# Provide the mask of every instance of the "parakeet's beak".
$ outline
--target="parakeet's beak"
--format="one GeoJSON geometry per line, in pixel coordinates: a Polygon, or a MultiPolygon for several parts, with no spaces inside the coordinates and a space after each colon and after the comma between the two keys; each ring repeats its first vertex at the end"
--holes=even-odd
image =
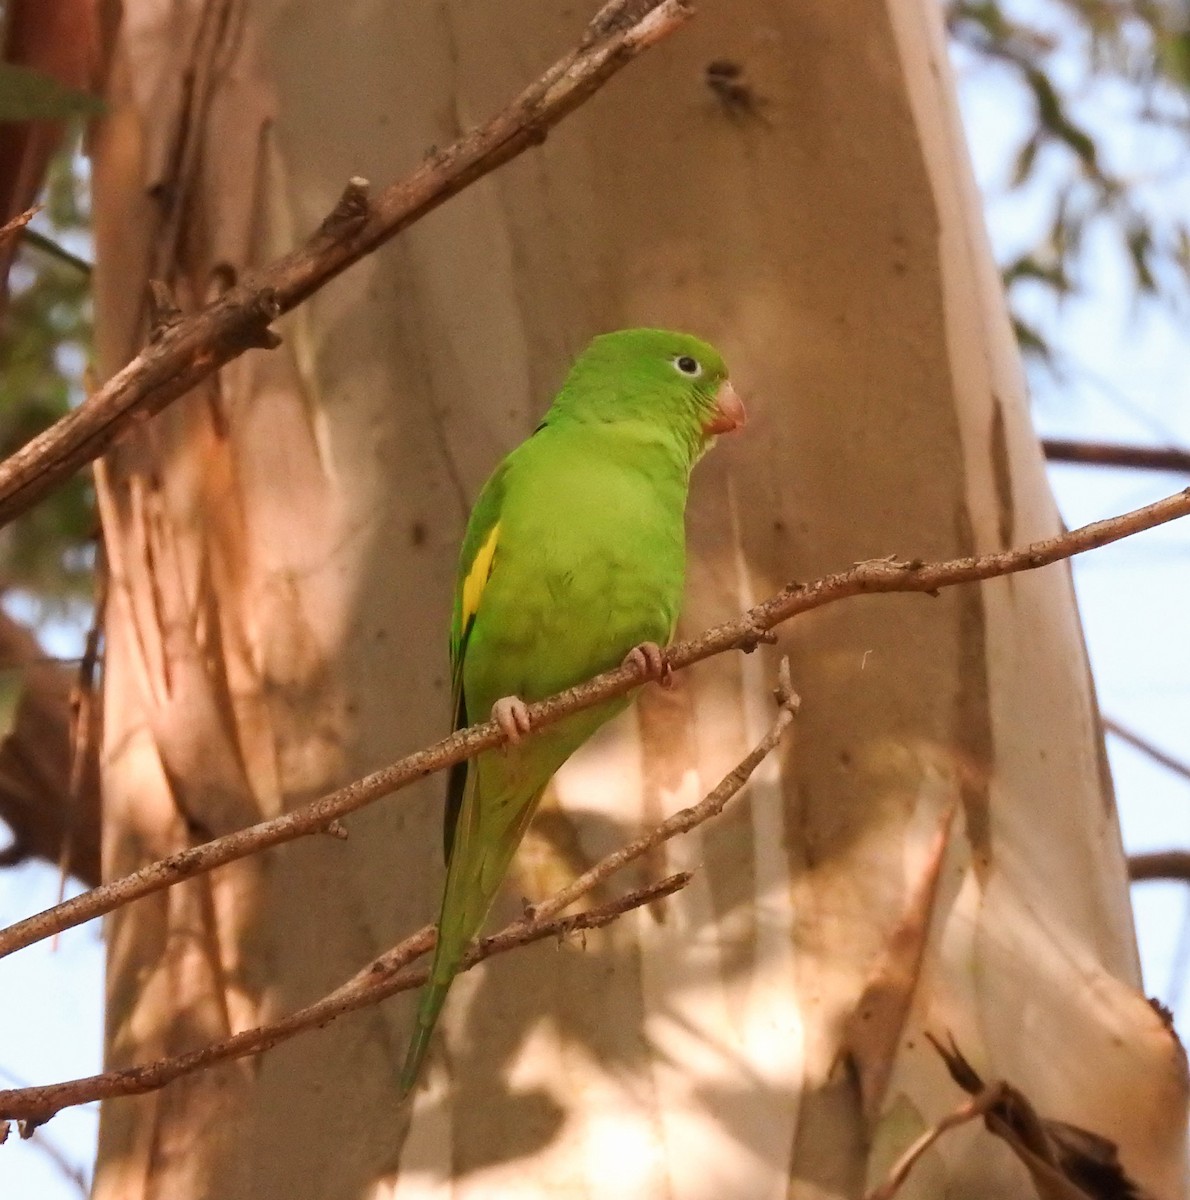
{"type": "Polygon", "coordinates": [[[704,435],[711,436],[731,432],[745,425],[747,414],[743,403],[729,380],[725,380],[720,386],[716,395],[715,408],[711,417],[703,426],[704,435]]]}

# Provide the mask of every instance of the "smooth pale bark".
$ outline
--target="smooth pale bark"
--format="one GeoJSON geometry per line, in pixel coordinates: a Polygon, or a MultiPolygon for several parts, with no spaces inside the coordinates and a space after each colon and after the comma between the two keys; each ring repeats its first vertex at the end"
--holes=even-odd
{"type": "MultiPolygon", "coordinates": [[[[111,572],[105,729],[108,874],[295,804],[442,733],[447,716],[444,632],[457,546],[469,503],[500,453],[530,430],[572,356],[596,330],[643,323],[690,328],[722,346],[753,415],[745,435],[718,446],[694,480],[686,631],[702,628],[786,582],[891,552],[926,558],[993,549],[1055,532],[1057,524],[967,160],[936,5],[928,0],[709,3],[688,30],[635,66],[535,150],[455,200],[282,322],[283,348],[242,358],[211,388],[130,435],[107,462],[102,490],[111,572]],[[756,105],[728,112],[704,81],[713,59],[739,62],[756,105]]],[[[644,869],[699,868],[685,893],[579,944],[519,951],[474,972],[457,986],[425,1090],[403,1110],[393,1088],[412,1008],[403,997],[265,1055],[103,1110],[97,1197],[602,1197],[857,1196],[925,1126],[963,1099],[922,1034],[950,1035],[986,1078],[1008,1077],[1045,1113],[1118,1141],[1127,1168],[1163,1198],[1182,1194],[1187,1083],[1183,1052],[1140,993],[1124,865],[1068,571],[1056,568],[940,597],[871,597],[810,614],[773,650],[696,667],[670,696],[656,690],[564,771],[497,911],[503,915],[713,783],[766,725],[776,653],[789,652],[804,706],[794,747],[760,774],[745,802],[644,869]]],[[[318,223],[351,173],[385,182],[500,104],[572,39],[589,13],[542,0],[406,5],[126,0],[112,81],[114,107],[96,147],[101,369],[114,370],[140,337],[139,282],[177,267],[183,300],[203,296],[222,268],[266,260],[318,223]],[[144,189],[167,181],[186,204],[173,236],[144,189]],[[190,63],[198,100],[183,111],[178,80],[190,63]],[[182,128],[200,152],[173,153],[182,128]]],[[[120,1065],[189,1046],[312,1000],[437,909],[441,779],[350,819],[351,838],[292,845],[149,899],[110,920],[109,1061],[120,1065]]],[[[946,1137],[918,1168],[906,1196],[1028,1194],[1027,1176],[979,1125],[946,1137]]]]}

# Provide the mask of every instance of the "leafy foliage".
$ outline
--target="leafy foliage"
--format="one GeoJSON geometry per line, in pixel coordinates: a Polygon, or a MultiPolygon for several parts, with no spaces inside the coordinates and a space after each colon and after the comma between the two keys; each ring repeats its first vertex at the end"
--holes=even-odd
{"type": "MultiPolygon", "coordinates": [[[[1042,4],[994,0],[951,0],[946,9],[952,40],[979,62],[1006,66],[1031,106],[1032,121],[1014,155],[1007,182],[1011,190],[1039,184],[1048,191],[1049,220],[1038,243],[1001,265],[1011,304],[1021,285],[1041,285],[1060,298],[1085,287],[1079,270],[1090,229],[1108,229],[1129,266],[1138,295],[1172,301],[1184,295],[1190,278],[1190,219],[1170,215],[1146,180],[1131,170],[1127,154],[1115,153],[1085,116],[1087,96],[1098,88],[1134,133],[1145,135],[1149,148],[1159,145],[1179,168],[1186,153],[1190,119],[1190,4],[1183,0],[1049,0],[1042,4]]],[[[1023,320],[1013,303],[1018,338],[1025,354],[1046,358],[1050,351],[1043,337],[1023,320]]]]}

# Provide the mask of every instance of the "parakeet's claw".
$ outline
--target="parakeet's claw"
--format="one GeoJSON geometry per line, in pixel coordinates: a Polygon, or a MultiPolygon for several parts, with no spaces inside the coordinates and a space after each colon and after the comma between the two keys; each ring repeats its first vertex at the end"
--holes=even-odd
{"type": "Polygon", "coordinates": [[[664,651],[656,642],[644,642],[634,647],[625,657],[621,665],[633,667],[643,676],[644,680],[658,682],[666,689],[673,687],[673,670],[664,651]]]}
{"type": "Polygon", "coordinates": [[[530,732],[531,722],[527,706],[519,697],[513,695],[498,699],[493,706],[491,716],[499,725],[510,745],[518,745],[522,736],[530,732]]]}

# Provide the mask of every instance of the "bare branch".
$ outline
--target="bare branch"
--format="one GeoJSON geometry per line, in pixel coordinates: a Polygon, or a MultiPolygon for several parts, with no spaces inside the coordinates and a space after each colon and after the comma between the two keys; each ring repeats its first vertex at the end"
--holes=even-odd
{"type": "Polygon", "coordinates": [[[1166,851],[1134,854],[1128,857],[1129,876],[1132,882],[1140,882],[1160,880],[1170,880],[1190,883],[1190,852],[1184,851],[1170,850],[1166,851]]]}
{"type": "MultiPolygon", "coordinates": [[[[130,1068],[57,1084],[0,1091],[0,1143],[11,1120],[18,1120],[24,1137],[63,1108],[92,1101],[156,1090],[180,1076],[226,1061],[261,1052],[294,1035],[423,983],[429,973],[426,968],[413,969],[408,965],[434,947],[437,933],[433,925],[422,928],[357,972],[352,979],[321,1000],[269,1025],[248,1030],[197,1050],[140,1067],[130,1068]]],[[[716,816],[742,788],[763,759],[776,747],[801,703],[791,687],[788,659],[782,659],[775,694],[779,709],[773,724],[755,748],[698,804],[679,811],[645,835],[611,853],[570,884],[491,937],[474,942],[464,959],[464,970],[489,956],[554,935],[560,936],[605,925],[623,913],[677,891],[691,880],[689,872],[679,872],[599,907],[565,918],[558,915],[614,873],[661,843],[716,816]]]]}
{"type": "Polygon", "coordinates": [[[972,1120],[984,1117],[994,1106],[1003,1102],[1006,1094],[1004,1083],[996,1083],[986,1087],[969,1101],[965,1102],[928,1129],[915,1140],[896,1162],[883,1183],[866,1194],[865,1200],[890,1200],[902,1186],[916,1162],[924,1155],[943,1134],[972,1120]]]}
{"type": "Polygon", "coordinates": [[[1132,746],[1163,767],[1185,779],[1190,781],[1190,764],[1165,752],[1149,740],[1111,718],[1103,717],[1102,722],[1104,729],[1132,746]]]}
{"type": "Polygon", "coordinates": [[[1057,439],[1044,439],[1041,445],[1048,461],[1171,472],[1190,473],[1190,450],[1171,447],[1155,447],[1057,439]]]}
{"type": "MultiPolygon", "coordinates": [[[[58,262],[69,267],[78,273],[89,278],[93,271],[92,264],[71,252],[52,239],[32,228],[25,228],[22,235],[25,243],[58,262]]],[[[0,229],[0,240],[4,239],[4,229],[0,229]]]]}
{"type": "MultiPolygon", "coordinates": [[[[750,650],[773,638],[773,628],[797,615],[855,595],[896,592],[938,593],[942,588],[1039,568],[1190,514],[1190,487],[1153,504],[1009,551],[932,563],[886,558],[868,561],[807,584],[795,583],[740,616],[666,650],[669,665],[674,671],[730,649],[750,650]]],[[[151,892],[297,837],[327,831],[337,819],[413,782],[501,743],[504,735],[492,720],[456,733],[291,812],[168,857],[0,930],[0,957],[107,912],[151,892]]],[[[641,684],[635,667],[620,667],[528,707],[535,732],[583,708],[629,693],[641,684]]]]}
{"type": "Polygon", "coordinates": [[[0,464],[0,526],[18,516],[74,471],[99,456],[131,420],[151,416],[249,348],[274,346],[279,342],[268,326],[354,263],[479,178],[543,140],[548,130],[592,95],[623,66],[680,26],[693,13],[685,0],[613,0],[596,15],[579,44],[493,118],[446,149],[432,152],[413,174],[369,200],[366,181],[352,180],[336,208],[306,243],[270,265],[245,277],[209,306],[156,332],[141,353],[78,407],[0,464]]]}
{"type": "Polygon", "coordinates": [[[792,688],[788,658],[782,658],[775,696],[779,709],[774,723],[756,747],[697,804],[680,810],[646,833],[607,856],[549,899],[531,909],[527,915],[534,919],[545,919],[562,911],[613,873],[676,835],[686,832],[718,815],[730,800],[741,790],[757,767],[778,744],[800,707],[800,699],[792,688]]]}
{"type": "MultiPolygon", "coordinates": [[[[243,1031],[195,1051],[147,1064],[54,1084],[0,1091],[0,1142],[10,1121],[18,1121],[21,1137],[29,1137],[35,1129],[64,1108],[114,1097],[136,1095],[158,1090],[179,1077],[228,1061],[259,1053],[302,1032],[318,1028],[343,1015],[371,1005],[394,994],[419,987],[427,980],[430,968],[407,965],[434,947],[434,926],[426,926],[368,965],[347,983],[320,1000],[272,1024],[243,1031]]],[[[679,872],[603,905],[565,918],[515,922],[493,936],[474,943],[463,959],[463,971],[494,955],[553,936],[561,938],[575,932],[603,927],[628,911],[680,890],[693,878],[689,872],[679,872]]]]}

